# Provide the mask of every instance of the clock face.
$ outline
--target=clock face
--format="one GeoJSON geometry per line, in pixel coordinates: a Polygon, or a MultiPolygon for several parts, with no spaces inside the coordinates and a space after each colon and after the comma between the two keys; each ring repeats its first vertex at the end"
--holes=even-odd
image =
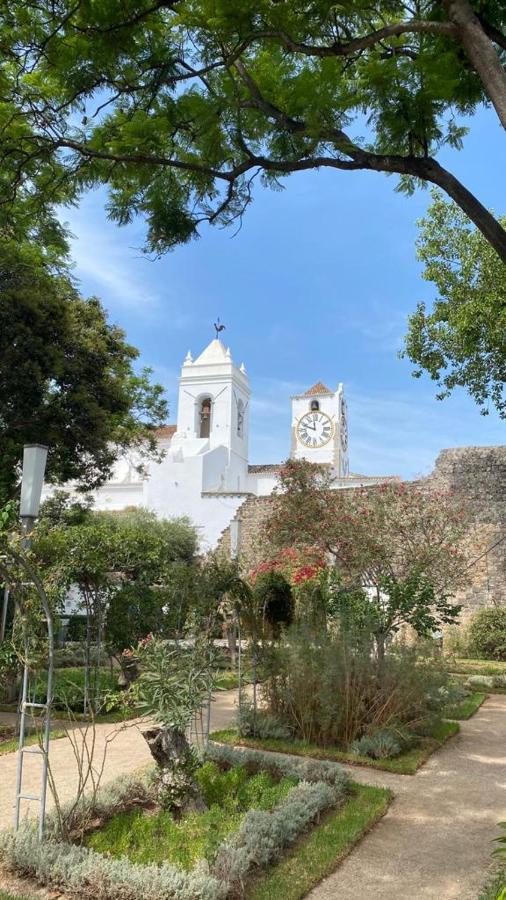
{"type": "Polygon", "coordinates": [[[333,432],[333,424],[330,418],[326,414],[319,411],[312,411],[305,414],[298,422],[296,431],[298,440],[306,447],[310,449],[316,449],[322,447],[331,439],[333,432]]]}

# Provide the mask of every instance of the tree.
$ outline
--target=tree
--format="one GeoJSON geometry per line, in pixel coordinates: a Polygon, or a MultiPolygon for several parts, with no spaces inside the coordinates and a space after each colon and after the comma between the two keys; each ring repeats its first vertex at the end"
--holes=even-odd
{"type": "Polygon", "coordinates": [[[441,390],[437,399],[446,398],[456,386],[465,387],[486,415],[491,404],[502,418],[506,418],[506,398],[504,394],[506,379],[506,268],[480,233],[471,227],[467,218],[454,204],[446,202],[441,195],[435,193],[433,202],[425,218],[420,221],[421,230],[418,246],[418,257],[425,265],[424,278],[436,286],[438,294],[431,311],[427,311],[425,303],[419,303],[416,312],[410,316],[404,353],[418,368],[414,373],[417,378],[425,371],[441,390]]]}
{"type": "Polygon", "coordinates": [[[87,622],[86,665],[90,685],[93,691],[95,677],[91,647],[96,646],[98,664],[101,646],[105,645],[111,654],[120,658],[122,651],[146,636],[149,631],[164,635],[173,569],[179,578],[179,565],[192,567],[197,547],[197,533],[187,520],[158,520],[154,514],[143,509],[116,514],[88,511],[83,520],[51,527],[51,521],[43,517],[36,531],[34,541],[34,552],[39,562],[46,590],[55,605],[62,610],[70,590],[78,591],[73,595],[85,613],[87,622]]]}
{"type": "Polygon", "coordinates": [[[73,202],[81,189],[104,182],[110,186],[108,214],[122,225],[138,214],[148,219],[148,249],[158,253],[195,237],[202,222],[224,225],[236,220],[250,204],[255,177],[274,187],[288,174],[308,169],[363,170],[399,175],[401,188],[410,192],[420,181],[441,187],[470,218],[502,259],[506,262],[506,232],[501,224],[435,156],[445,144],[459,148],[466,130],[455,121],[455,113],[470,114],[483,102],[492,104],[502,125],[506,128],[506,10],[502,0],[419,0],[415,5],[399,0],[378,0],[373,4],[358,0],[338,5],[325,1],[277,0],[110,0],[97,4],[42,0],[27,16],[24,2],[12,0],[4,11],[0,97],[3,171],[0,190],[7,205],[24,190],[31,203],[73,202]]]}
{"type": "Polygon", "coordinates": [[[110,324],[99,299],[81,297],[65,269],[66,261],[59,248],[43,250],[27,241],[0,240],[0,501],[14,497],[19,481],[19,464],[24,443],[46,443],[50,449],[47,470],[47,480],[62,482],[77,480],[83,489],[95,488],[107,479],[119,454],[131,447],[148,456],[157,454],[154,429],[166,419],[167,409],[161,386],[151,383],[149,368],[137,373],[133,367],[139,352],[126,342],[124,333],[117,326],[110,324]]]}
{"type": "MultiPolygon", "coordinates": [[[[270,514],[265,523],[265,537],[268,546],[274,548],[292,547],[317,549],[331,561],[332,577],[330,591],[334,608],[346,603],[347,594],[357,605],[357,591],[365,591],[364,602],[370,610],[368,626],[375,635],[379,658],[383,658],[386,639],[408,623],[420,634],[427,634],[441,625],[454,621],[461,609],[448,598],[466,581],[467,557],[463,542],[468,530],[465,508],[448,492],[430,490],[425,486],[391,482],[363,489],[332,489],[333,476],[329,469],[304,461],[289,460],[281,471],[279,487],[274,495],[270,514]]],[[[365,607],[359,603],[358,613],[362,616],[365,607]]]]}

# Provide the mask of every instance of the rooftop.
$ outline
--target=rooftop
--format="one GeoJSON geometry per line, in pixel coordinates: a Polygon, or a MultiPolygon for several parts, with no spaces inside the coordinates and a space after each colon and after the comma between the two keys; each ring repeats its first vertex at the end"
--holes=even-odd
{"type": "Polygon", "coordinates": [[[311,396],[326,395],[324,394],[330,395],[334,393],[325,385],[320,381],[316,383],[305,392],[303,396],[309,397],[311,396]]]}

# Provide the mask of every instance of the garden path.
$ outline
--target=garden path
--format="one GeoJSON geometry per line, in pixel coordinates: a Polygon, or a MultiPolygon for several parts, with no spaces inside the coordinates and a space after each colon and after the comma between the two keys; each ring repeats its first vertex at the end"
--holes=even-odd
{"type": "Polygon", "coordinates": [[[426,900],[476,900],[487,875],[494,838],[498,833],[497,823],[506,820],[506,695],[494,695],[487,700],[474,717],[461,723],[461,733],[433,756],[415,776],[398,776],[373,770],[349,768],[350,773],[356,781],[389,787],[395,792],[394,800],[387,814],[336,871],[309,894],[309,900],[356,900],[363,897],[372,897],[376,900],[426,900]]]}
{"type": "MultiPolygon", "coordinates": [[[[132,721],[124,725],[96,724],[96,747],[94,759],[99,763],[107,746],[102,784],[147,764],[152,759],[138,722],[132,721]]],[[[77,782],[77,766],[70,741],[64,737],[52,742],[50,749],[50,762],[61,802],[75,797],[77,782]]],[[[17,757],[17,753],[0,755],[0,829],[12,825],[17,757]]],[[[229,726],[235,715],[237,690],[218,692],[212,705],[211,728],[215,730],[229,726]]],[[[26,794],[38,794],[40,789],[40,757],[28,753],[25,757],[23,789],[26,794]]],[[[38,803],[24,801],[23,816],[38,815],[38,803]]],[[[14,714],[0,713],[0,724],[12,723],[15,719],[14,714]]],[[[52,799],[48,791],[48,810],[52,805],[52,799]]],[[[58,722],[54,721],[53,727],[58,729],[58,722]]]]}

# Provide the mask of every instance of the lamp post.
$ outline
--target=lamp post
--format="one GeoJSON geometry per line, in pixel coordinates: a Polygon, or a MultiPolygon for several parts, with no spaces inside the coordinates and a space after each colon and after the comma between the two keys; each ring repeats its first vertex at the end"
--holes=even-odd
{"type": "MultiPolygon", "coordinates": [[[[46,620],[48,639],[48,666],[46,703],[28,702],[28,688],[29,670],[28,649],[26,645],[22,687],[20,729],[17,770],[14,824],[16,831],[19,827],[21,800],[39,800],[39,837],[42,838],[44,829],[48,771],[48,761],[54,661],[54,637],[52,613],[42,584],[31,562],[22,554],[17,554],[17,561],[28,574],[29,582],[37,591],[46,620]],[[42,772],[40,796],[24,795],[22,788],[24,754],[28,752],[39,752],[42,757],[42,772]],[[39,749],[25,747],[25,729],[27,709],[32,708],[44,710],[44,725],[42,745],[39,749]]],[[[31,545],[30,533],[39,512],[48,448],[40,443],[24,446],[20,509],[20,516],[24,534],[23,546],[25,550],[29,550],[31,545]]]]}
{"type": "Polygon", "coordinates": [[[48,447],[40,444],[33,444],[24,446],[20,508],[20,517],[25,533],[29,534],[39,513],[40,503],[48,451],[48,447]]]}

